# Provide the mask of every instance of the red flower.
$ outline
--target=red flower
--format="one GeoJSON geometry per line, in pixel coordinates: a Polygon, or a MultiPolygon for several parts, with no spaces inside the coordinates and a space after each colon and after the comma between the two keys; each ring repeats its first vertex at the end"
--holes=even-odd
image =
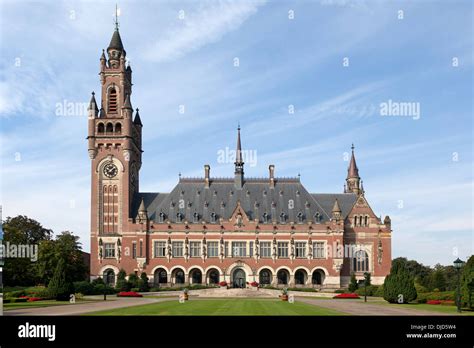
{"type": "Polygon", "coordinates": [[[255,281],[254,281],[249,284],[253,287],[258,287],[259,283],[255,281]]]}
{"type": "Polygon", "coordinates": [[[344,298],[351,299],[358,299],[360,298],[357,294],[353,293],[343,293],[338,295],[337,295],[332,298],[337,299],[346,299],[344,298]]]}
{"type": "Polygon", "coordinates": [[[29,297],[27,301],[28,302],[40,301],[44,299],[37,297],[29,297]]]}
{"type": "Polygon", "coordinates": [[[130,292],[121,292],[116,295],[119,297],[142,297],[144,296],[138,293],[133,291],[128,291],[130,292]]]}
{"type": "Polygon", "coordinates": [[[441,304],[443,302],[439,300],[428,300],[426,303],[428,304],[437,305],[441,304]]]}

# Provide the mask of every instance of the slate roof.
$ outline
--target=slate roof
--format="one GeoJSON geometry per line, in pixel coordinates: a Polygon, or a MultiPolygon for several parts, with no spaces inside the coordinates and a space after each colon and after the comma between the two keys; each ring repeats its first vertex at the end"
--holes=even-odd
{"type": "Polygon", "coordinates": [[[181,213],[181,221],[192,223],[212,222],[211,213],[215,213],[215,222],[219,222],[219,218],[230,219],[235,209],[238,201],[250,220],[258,218],[260,223],[265,223],[263,213],[267,213],[267,222],[283,223],[280,216],[284,213],[284,222],[305,223],[309,221],[316,222],[316,215],[320,216],[318,222],[326,222],[331,218],[333,205],[337,197],[343,218],[348,214],[358,195],[352,193],[332,194],[312,194],[308,192],[298,179],[275,178],[275,188],[270,188],[269,179],[245,179],[242,189],[237,189],[234,184],[234,179],[211,179],[210,187],[206,189],[204,179],[190,179],[182,178],[169,194],[157,193],[140,193],[135,196],[132,208],[132,216],[136,217],[141,200],[143,199],[150,219],[157,223],[161,222],[160,213],[164,214],[162,221],[179,222],[176,214],[181,213]],[[197,212],[197,221],[193,218],[197,212]],[[293,209],[289,208],[293,205],[293,209]]]}
{"type": "Polygon", "coordinates": [[[117,28],[114,32],[109,45],[108,48],[108,49],[113,48],[121,51],[124,48],[123,45],[118,29],[117,28]]]}

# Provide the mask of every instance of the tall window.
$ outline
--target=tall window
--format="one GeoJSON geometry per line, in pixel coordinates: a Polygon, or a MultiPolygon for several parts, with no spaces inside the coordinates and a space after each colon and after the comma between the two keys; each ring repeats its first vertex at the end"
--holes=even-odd
{"type": "Polygon", "coordinates": [[[201,242],[190,242],[190,256],[193,257],[200,257],[201,255],[201,242]]]}
{"type": "Polygon", "coordinates": [[[368,254],[363,250],[359,250],[354,254],[353,263],[353,270],[357,272],[367,272],[369,269],[369,263],[368,254]]]}
{"type": "Polygon", "coordinates": [[[271,256],[271,242],[260,242],[260,254],[261,258],[270,258],[271,256]]]}
{"type": "Polygon", "coordinates": [[[173,257],[183,257],[183,242],[172,242],[172,253],[173,257]]]}
{"type": "Polygon", "coordinates": [[[161,241],[155,241],[154,244],[154,256],[157,257],[165,257],[166,243],[167,242],[161,241]]]}
{"type": "Polygon", "coordinates": [[[132,258],[135,259],[136,259],[137,255],[137,246],[136,242],[133,242],[132,245],[132,258]]]}
{"type": "Polygon", "coordinates": [[[313,257],[316,258],[324,258],[326,257],[325,248],[325,243],[323,242],[315,242],[313,245],[313,257]]]}
{"type": "Polygon", "coordinates": [[[217,257],[218,255],[218,242],[208,242],[208,257],[217,257]]]}
{"type": "Polygon", "coordinates": [[[139,249],[139,256],[142,257],[143,257],[143,242],[144,241],[140,240],[139,249]]]}
{"type": "Polygon", "coordinates": [[[296,242],[295,245],[296,257],[299,258],[305,258],[306,256],[306,242],[296,242]]]}
{"type": "Polygon", "coordinates": [[[115,243],[105,243],[104,246],[104,257],[107,258],[115,258],[115,243]]]}
{"type": "Polygon", "coordinates": [[[224,250],[225,248],[225,257],[228,257],[229,249],[228,251],[229,247],[229,242],[226,241],[224,245],[225,245],[224,250]]]}
{"type": "Polygon", "coordinates": [[[288,258],[288,242],[278,242],[277,245],[278,253],[278,257],[281,258],[288,258]]]}
{"type": "Polygon", "coordinates": [[[111,88],[109,92],[109,112],[112,113],[116,113],[117,111],[117,93],[115,88],[111,88]]]}
{"type": "Polygon", "coordinates": [[[246,242],[232,242],[232,256],[235,257],[245,257],[246,255],[246,242]]]}
{"type": "Polygon", "coordinates": [[[254,242],[252,241],[250,241],[249,244],[249,256],[252,257],[253,257],[254,242]]]}

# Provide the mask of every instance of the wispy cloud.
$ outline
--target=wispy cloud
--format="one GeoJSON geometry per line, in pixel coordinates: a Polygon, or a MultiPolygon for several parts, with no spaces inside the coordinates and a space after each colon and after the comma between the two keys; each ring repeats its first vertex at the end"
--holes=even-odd
{"type": "Polygon", "coordinates": [[[176,23],[170,28],[144,53],[146,58],[153,61],[160,62],[177,59],[210,43],[216,42],[228,32],[235,30],[248,18],[258,11],[258,7],[264,4],[265,0],[259,0],[255,1],[244,1],[240,2],[226,1],[213,2],[209,1],[204,2],[196,10],[182,13],[183,18],[181,19],[177,16],[176,23]]]}

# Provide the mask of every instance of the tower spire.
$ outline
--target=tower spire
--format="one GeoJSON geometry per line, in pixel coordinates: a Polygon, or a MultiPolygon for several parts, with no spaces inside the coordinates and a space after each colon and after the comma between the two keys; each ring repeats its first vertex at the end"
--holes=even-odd
{"type": "Polygon", "coordinates": [[[350,161],[348,169],[348,172],[346,180],[347,184],[347,192],[351,192],[353,193],[360,194],[361,193],[359,173],[355,158],[354,149],[354,144],[352,144],[351,148],[352,152],[350,161]]]}
{"type": "Polygon", "coordinates": [[[235,178],[234,183],[235,181],[235,186],[237,189],[241,189],[243,185],[243,180],[244,172],[243,168],[244,164],[242,156],[241,140],[240,131],[240,124],[238,125],[237,144],[236,152],[235,169],[235,178]]]}

